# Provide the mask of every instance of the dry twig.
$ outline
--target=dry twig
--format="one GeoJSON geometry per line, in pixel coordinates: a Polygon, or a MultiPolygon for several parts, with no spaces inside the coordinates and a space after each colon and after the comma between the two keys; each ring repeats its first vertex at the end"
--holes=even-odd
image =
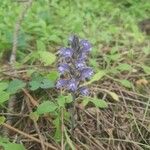
{"type": "MultiPolygon", "coordinates": [[[[42,142],[38,139],[34,137],[33,136],[19,130],[9,125],[10,124],[3,123],[3,126],[7,128],[20,134],[27,138],[28,138],[38,143],[40,143],[42,142]]],[[[50,144],[51,143],[44,142],[44,145],[51,149],[52,150],[56,150],[58,149],[50,144]]]]}

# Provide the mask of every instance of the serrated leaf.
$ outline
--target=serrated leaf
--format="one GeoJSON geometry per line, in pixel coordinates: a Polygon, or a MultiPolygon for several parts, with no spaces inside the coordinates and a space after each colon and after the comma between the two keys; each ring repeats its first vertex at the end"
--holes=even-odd
{"type": "Polygon", "coordinates": [[[40,115],[43,114],[51,112],[53,112],[57,109],[57,105],[54,103],[50,101],[44,101],[43,103],[39,105],[36,112],[40,115]]]}
{"type": "Polygon", "coordinates": [[[8,83],[6,82],[0,82],[0,91],[1,91],[5,90],[8,86],[8,83]]]}
{"type": "Polygon", "coordinates": [[[9,93],[4,91],[0,91],[0,105],[4,103],[5,101],[9,100],[10,93],[9,95],[9,93]]]}
{"type": "Polygon", "coordinates": [[[116,67],[118,70],[123,71],[130,71],[132,69],[131,65],[124,63],[125,64],[121,64],[116,67]]]}
{"type": "Polygon", "coordinates": [[[15,93],[19,90],[25,87],[26,85],[27,84],[22,81],[17,79],[16,79],[12,81],[11,81],[7,89],[7,92],[11,93],[9,94],[14,94],[15,93]]]}
{"type": "Polygon", "coordinates": [[[0,125],[1,125],[5,122],[6,118],[4,116],[0,116],[0,125]]]}
{"type": "Polygon", "coordinates": [[[132,83],[128,80],[119,80],[119,81],[124,87],[131,88],[132,87],[132,83]]]}
{"type": "Polygon", "coordinates": [[[40,51],[38,52],[40,59],[44,64],[44,65],[48,66],[46,65],[50,65],[55,62],[56,58],[57,57],[53,54],[49,52],[45,51],[40,51]]]}
{"type": "Polygon", "coordinates": [[[105,70],[101,70],[95,74],[91,79],[89,82],[85,83],[85,85],[90,84],[96,81],[99,81],[102,77],[106,75],[106,71],[105,70]]]}

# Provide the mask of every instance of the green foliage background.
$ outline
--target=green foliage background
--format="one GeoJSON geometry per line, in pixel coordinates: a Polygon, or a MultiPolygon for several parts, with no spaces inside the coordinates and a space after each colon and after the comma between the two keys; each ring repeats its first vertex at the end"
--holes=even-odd
{"type": "MultiPolygon", "coordinates": [[[[126,44],[126,45],[130,43],[130,40],[141,42],[143,39],[142,35],[138,31],[137,23],[141,20],[149,17],[149,9],[150,5],[147,0],[125,0],[127,1],[119,0],[120,1],[114,0],[80,0],[76,1],[66,0],[39,0],[33,2],[33,6],[26,15],[26,16],[21,27],[21,31],[19,37],[19,45],[18,56],[20,61],[25,56],[30,53],[34,50],[38,49],[54,51],[56,49],[49,45],[61,45],[66,42],[66,37],[71,34],[75,33],[82,37],[87,37],[97,48],[103,43],[107,44],[112,41],[116,40],[120,43],[126,44]]],[[[12,0],[6,0],[0,2],[0,13],[1,11],[0,20],[0,55],[2,58],[2,53],[7,50],[9,51],[12,47],[13,31],[16,19],[20,12],[22,7],[23,3],[12,0]]]]}

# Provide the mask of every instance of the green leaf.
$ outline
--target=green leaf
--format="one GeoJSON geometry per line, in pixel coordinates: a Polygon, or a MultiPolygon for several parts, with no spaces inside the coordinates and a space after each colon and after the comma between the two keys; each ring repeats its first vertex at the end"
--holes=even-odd
{"type": "Polygon", "coordinates": [[[29,83],[31,91],[32,89],[33,91],[38,89],[39,88],[46,89],[55,87],[55,85],[54,81],[50,80],[47,78],[40,76],[36,76],[38,77],[33,77],[33,78],[29,83]]]}
{"type": "Polygon", "coordinates": [[[131,65],[125,63],[123,64],[119,64],[116,68],[121,71],[130,71],[132,69],[131,65]]]}
{"type": "Polygon", "coordinates": [[[0,116],[0,125],[1,125],[5,122],[6,118],[4,116],[0,116]]]}
{"type": "Polygon", "coordinates": [[[50,36],[49,35],[49,39],[50,41],[60,43],[61,42],[61,38],[57,36],[54,34],[50,36]]]}
{"type": "Polygon", "coordinates": [[[33,80],[34,81],[30,81],[29,84],[30,88],[32,91],[36,90],[40,87],[41,83],[39,81],[33,80]]]}
{"type": "Polygon", "coordinates": [[[53,125],[54,124],[56,129],[55,132],[54,139],[58,141],[58,143],[61,139],[61,127],[60,116],[57,116],[55,120],[53,121],[53,125]]]}
{"type": "Polygon", "coordinates": [[[115,61],[119,59],[121,55],[119,54],[111,54],[113,55],[109,55],[108,57],[110,60],[115,61]]]}
{"type": "Polygon", "coordinates": [[[43,89],[51,88],[55,87],[55,86],[54,82],[50,80],[45,78],[45,79],[42,80],[40,87],[43,89]]]}
{"type": "Polygon", "coordinates": [[[62,96],[62,95],[57,98],[57,102],[60,107],[65,107],[65,104],[71,103],[73,100],[71,94],[67,96],[62,96]]]}
{"type": "Polygon", "coordinates": [[[128,80],[119,80],[119,81],[124,87],[131,88],[132,87],[132,83],[128,80]]]}
{"type": "Polygon", "coordinates": [[[144,46],[143,51],[146,55],[149,55],[150,53],[150,48],[149,47],[145,47],[144,46]]]}
{"type": "Polygon", "coordinates": [[[14,94],[19,90],[25,87],[26,85],[27,84],[22,81],[17,79],[16,79],[12,81],[11,81],[7,89],[7,92],[11,93],[9,94],[14,94]]]}
{"type": "Polygon", "coordinates": [[[4,148],[4,150],[26,150],[24,146],[20,144],[12,143],[8,142],[10,143],[1,143],[0,141],[0,146],[1,144],[4,148]]]}
{"type": "Polygon", "coordinates": [[[36,111],[35,112],[31,112],[29,116],[32,120],[38,121],[39,117],[39,116],[36,111]]]}
{"type": "Polygon", "coordinates": [[[93,103],[96,107],[103,108],[107,108],[108,106],[107,102],[103,100],[97,98],[85,97],[84,98],[82,102],[83,106],[86,106],[89,102],[93,103]]]}
{"type": "Polygon", "coordinates": [[[59,76],[58,72],[56,71],[52,71],[46,76],[49,80],[54,81],[56,81],[59,76]]]}
{"type": "Polygon", "coordinates": [[[8,83],[6,82],[0,82],[0,91],[1,91],[5,90],[8,86],[8,83]]]}
{"type": "Polygon", "coordinates": [[[106,75],[106,71],[105,70],[101,70],[95,74],[89,82],[85,83],[85,85],[90,84],[101,79],[102,77],[106,75]]]}
{"type": "Polygon", "coordinates": [[[54,103],[50,101],[44,101],[43,103],[38,106],[37,111],[37,112],[39,115],[51,112],[53,112],[57,109],[57,105],[54,103]]]}
{"type": "Polygon", "coordinates": [[[46,51],[45,43],[43,41],[39,40],[37,40],[36,44],[37,42],[37,50],[40,51],[46,51]]]}
{"type": "Polygon", "coordinates": [[[145,65],[142,66],[142,67],[144,71],[146,74],[150,74],[150,67],[145,65]]]}
{"type": "Polygon", "coordinates": [[[85,97],[82,102],[83,106],[87,106],[90,101],[89,99],[85,97]]]}
{"type": "Polygon", "coordinates": [[[9,100],[9,96],[10,96],[8,92],[2,91],[0,91],[0,105],[4,103],[5,101],[9,100]]]}
{"type": "Polygon", "coordinates": [[[41,62],[43,62],[45,66],[50,65],[55,62],[56,58],[57,57],[53,54],[49,52],[45,51],[40,51],[38,52],[41,62]]]}
{"type": "Polygon", "coordinates": [[[119,97],[116,93],[106,90],[106,91],[115,101],[119,101],[119,97]]]}
{"type": "Polygon", "coordinates": [[[108,103],[107,105],[106,101],[99,99],[95,98],[90,101],[97,107],[102,108],[107,108],[108,107],[108,103]]]}

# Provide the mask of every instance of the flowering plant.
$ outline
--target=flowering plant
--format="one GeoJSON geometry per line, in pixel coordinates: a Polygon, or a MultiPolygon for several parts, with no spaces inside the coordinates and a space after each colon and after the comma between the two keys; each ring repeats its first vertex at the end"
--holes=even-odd
{"type": "Polygon", "coordinates": [[[72,93],[76,96],[80,94],[83,95],[87,96],[89,95],[89,91],[87,87],[83,86],[81,86],[82,83],[89,79],[90,79],[93,74],[93,69],[87,66],[88,55],[91,50],[91,44],[86,40],[80,39],[76,36],[75,35],[71,37],[70,36],[68,43],[69,47],[65,47],[60,49],[59,52],[59,57],[60,57],[59,61],[58,70],[60,74],[60,77],[57,82],[56,87],[59,89],[65,89],[72,93]]]}

